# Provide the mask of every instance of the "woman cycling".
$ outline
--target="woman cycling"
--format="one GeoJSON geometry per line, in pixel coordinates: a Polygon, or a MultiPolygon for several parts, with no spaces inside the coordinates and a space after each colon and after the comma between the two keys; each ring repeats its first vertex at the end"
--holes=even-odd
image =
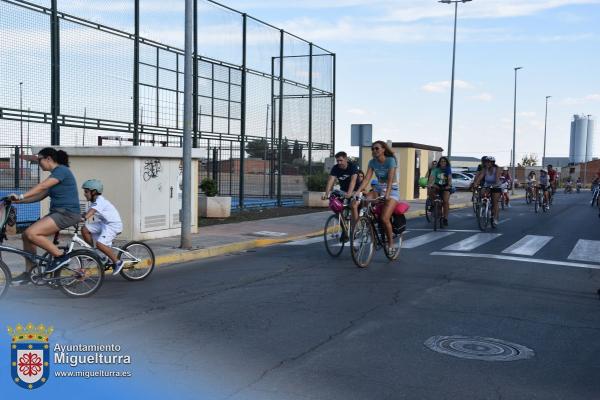
{"type": "Polygon", "coordinates": [[[393,255],[399,250],[394,247],[393,242],[393,233],[391,219],[394,210],[400,198],[399,193],[397,173],[397,161],[392,151],[386,143],[382,141],[375,141],[372,146],[372,151],[373,157],[368,164],[368,169],[365,178],[359,188],[355,191],[358,195],[370,183],[374,173],[377,178],[377,182],[373,187],[374,191],[366,195],[370,198],[375,198],[378,196],[384,196],[385,202],[382,213],[380,217],[380,223],[384,226],[388,242],[388,254],[393,255]]]}
{"type": "Polygon", "coordinates": [[[474,181],[474,190],[483,180],[483,187],[491,191],[492,197],[494,221],[496,225],[498,223],[499,215],[499,200],[502,190],[499,185],[501,174],[500,168],[495,165],[495,157],[487,157],[484,161],[483,168],[476,177],[474,181]]]}
{"type": "MultiPolygon", "coordinates": [[[[23,194],[11,194],[10,197],[17,203],[31,203],[40,201],[46,197],[50,197],[50,213],[27,228],[22,234],[23,246],[25,251],[35,254],[37,245],[54,257],[52,264],[48,266],[47,274],[57,270],[68,261],[68,256],[61,250],[48,238],[61,230],[77,224],[81,219],[77,183],[69,167],[67,152],[50,148],[44,148],[38,154],[38,162],[43,171],[50,171],[50,176],[23,194]]],[[[30,272],[33,266],[32,262],[26,259],[26,271],[12,280],[19,282],[25,282],[29,281],[30,272]]]]}
{"type": "Polygon", "coordinates": [[[429,177],[428,188],[428,194],[432,204],[435,198],[435,195],[439,193],[442,197],[443,201],[443,215],[442,226],[448,226],[449,202],[450,193],[452,185],[452,172],[450,163],[447,157],[441,157],[437,163],[437,167],[432,170],[429,177]]]}
{"type": "Polygon", "coordinates": [[[537,178],[536,173],[533,169],[528,175],[527,179],[527,183],[529,190],[530,188],[531,194],[533,199],[537,199],[537,178]]]}
{"type": "Polygon", "coordinates": [[[503,167],[502,172],[500,177],[500,181],[502,189],[502,195],[504,199],[504,202],[508,208],[512,208],[509,202],[510,201],[508,191],[511,186],[512,180],[507,167],[503,167]]]}

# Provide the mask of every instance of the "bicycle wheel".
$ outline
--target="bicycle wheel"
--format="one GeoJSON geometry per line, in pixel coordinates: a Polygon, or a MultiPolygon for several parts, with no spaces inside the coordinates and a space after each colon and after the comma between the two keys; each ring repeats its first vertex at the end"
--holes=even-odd
{"type": "Polygon", "coordinates": [[[425,216],[427,221],[430,222],[432,217],[431,214],[432,214],[431,205],[431,201],[428,197],[425,204],[425,216]]]}
{"type": "Polygon", "coordinates": [[[155,256],[151,248],[145,243],[137,241],[132,241],[121,247],[122,252],[119,253],[119,259],[124,262],[123,268],[120,273],[121,276],[126,279],[132,281],[139,281],[144,279],[151,274],[155,266],[155,256]]]}
{"type": "Polygon", "coordinates": [[[69,297],[88,297],[97,291],[103,283],[104,273],[104,267],[96,252],[85,249],[78,249],[69,253],[69,263],[58,270],[56,274],[61,291],[69,297]]]}
{"type": "Polygon", "coordinates": [[[351,235],[351,253],[354,263],[361,268],[367,268],[374,254],[375,248],[375,239],[373,230],[370,221],[367,217],[361,217],[356,224],[351,235]]]}
{"type": "Polygon", "coordinates": [[[325,247],[328,253],[332,257],[338,257],[341,253],[345,244],[344,237],[344,230],[340,222],[340,217],[336,214],[332,214],[326,221],[323,234],[325,247]]]}
{"type": "Polygon", "coordinates": [[[439,207],[440,204],[438,200],[434,201],[432,219],[433,217],[433,227],[434,231],[437,231],[439,225],[440,228],[441,227],[440,220],[440,215],[441,215],[439,207]]]}
{"type": "Polygon", "coordinates": [[[0,298],[1,298],[6,294],[11,283],[12,277],[9,269],[4,262],[0,260],[0,298]]]}
{"type": "Polygon", "coordinates": [[[479,210],[478,221],[478,225],[480,229],[480,230],[485,231],[487,228],[488,223],[489,203],[488,201],[484,201],[482,205],[480,206],[479,210]]]}
{"type": "Polygon", "coordinates": [[[536,196],[533,200],[534,204],[534,209],[535,213],[538,213],[539,203],[539,201],[538,196],[540,195],[536,196]]]}
{"type": "Polygon", "coordinates": [[[384,245],[384,251],[385,255],[390,261],[394,261],[398,259],[399,258],[403,242],[404,236],[404,232],[401,232],[403,233],[393,235],[393,240],[394,246],[396,250],[392,255],[388,251],[388,247],[384,245]]]}
{"type": "Polygon", "coordinates": [[[528,189],[526,192],[525,201],[526,199],[526,204],[531,204],[532,200],[532,195],[528,189]]]}

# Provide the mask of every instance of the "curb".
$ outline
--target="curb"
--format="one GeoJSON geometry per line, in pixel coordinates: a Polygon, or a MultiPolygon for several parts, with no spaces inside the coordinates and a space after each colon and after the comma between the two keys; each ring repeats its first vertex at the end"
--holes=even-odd
{"type": "MultiPolygon", "coordinates": [[[[204,259],[257,248],[261,248],[282,243],[310,238],[322,235],[323,231],[317,231],[283,238],[265,239],[259,239],[228,244],[220,246],[215,246],[203,249],[193,250],[185,252],[168,254],[156,256],[155,263],[156,266],[161,266],[169,264],[174,264],[204,259]]],[[[405,213],[407,220],[425,215],[424,210],[415,210],[405,213]]],[[[471,207],[472,202],[463,202],[465,203],[452,204],[449,209],[459,209],[471,207]]],[[[524,198],[524,195],[516,195],[512,199],[524,198]]]]}

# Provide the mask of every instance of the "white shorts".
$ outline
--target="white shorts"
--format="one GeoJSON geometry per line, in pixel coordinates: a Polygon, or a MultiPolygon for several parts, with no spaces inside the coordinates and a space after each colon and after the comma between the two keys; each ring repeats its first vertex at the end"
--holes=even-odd
{"type": "Polygon", "coordinates": [[[121,233],[122,229],[122,225],[118,226],[111,225],[107,225],[99,222],[95,222],[91,223],[88,223],[85,225],[88,230],[91,233],[93,240],[107,246],[111,246],[114,239],[117,235],[121,233]]]}

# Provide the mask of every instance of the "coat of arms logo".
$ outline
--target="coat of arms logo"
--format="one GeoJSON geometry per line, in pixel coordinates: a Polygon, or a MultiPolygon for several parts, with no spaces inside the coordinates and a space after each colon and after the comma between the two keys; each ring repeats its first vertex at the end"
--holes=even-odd
{"type": "Polygon", "coordinates": [[[49,349],[49,336],[53,333],[54,329],[41,324],[36,326],[29,322],[24,328],[21,324],[17,324],[14,329],[9,326],[7,331],[12,338],[11,343],[11,373],[13,381],[19,386],[26,389],[34,389],[38,388],[48,381],[49,375],[50,354],[49,349]]]}

